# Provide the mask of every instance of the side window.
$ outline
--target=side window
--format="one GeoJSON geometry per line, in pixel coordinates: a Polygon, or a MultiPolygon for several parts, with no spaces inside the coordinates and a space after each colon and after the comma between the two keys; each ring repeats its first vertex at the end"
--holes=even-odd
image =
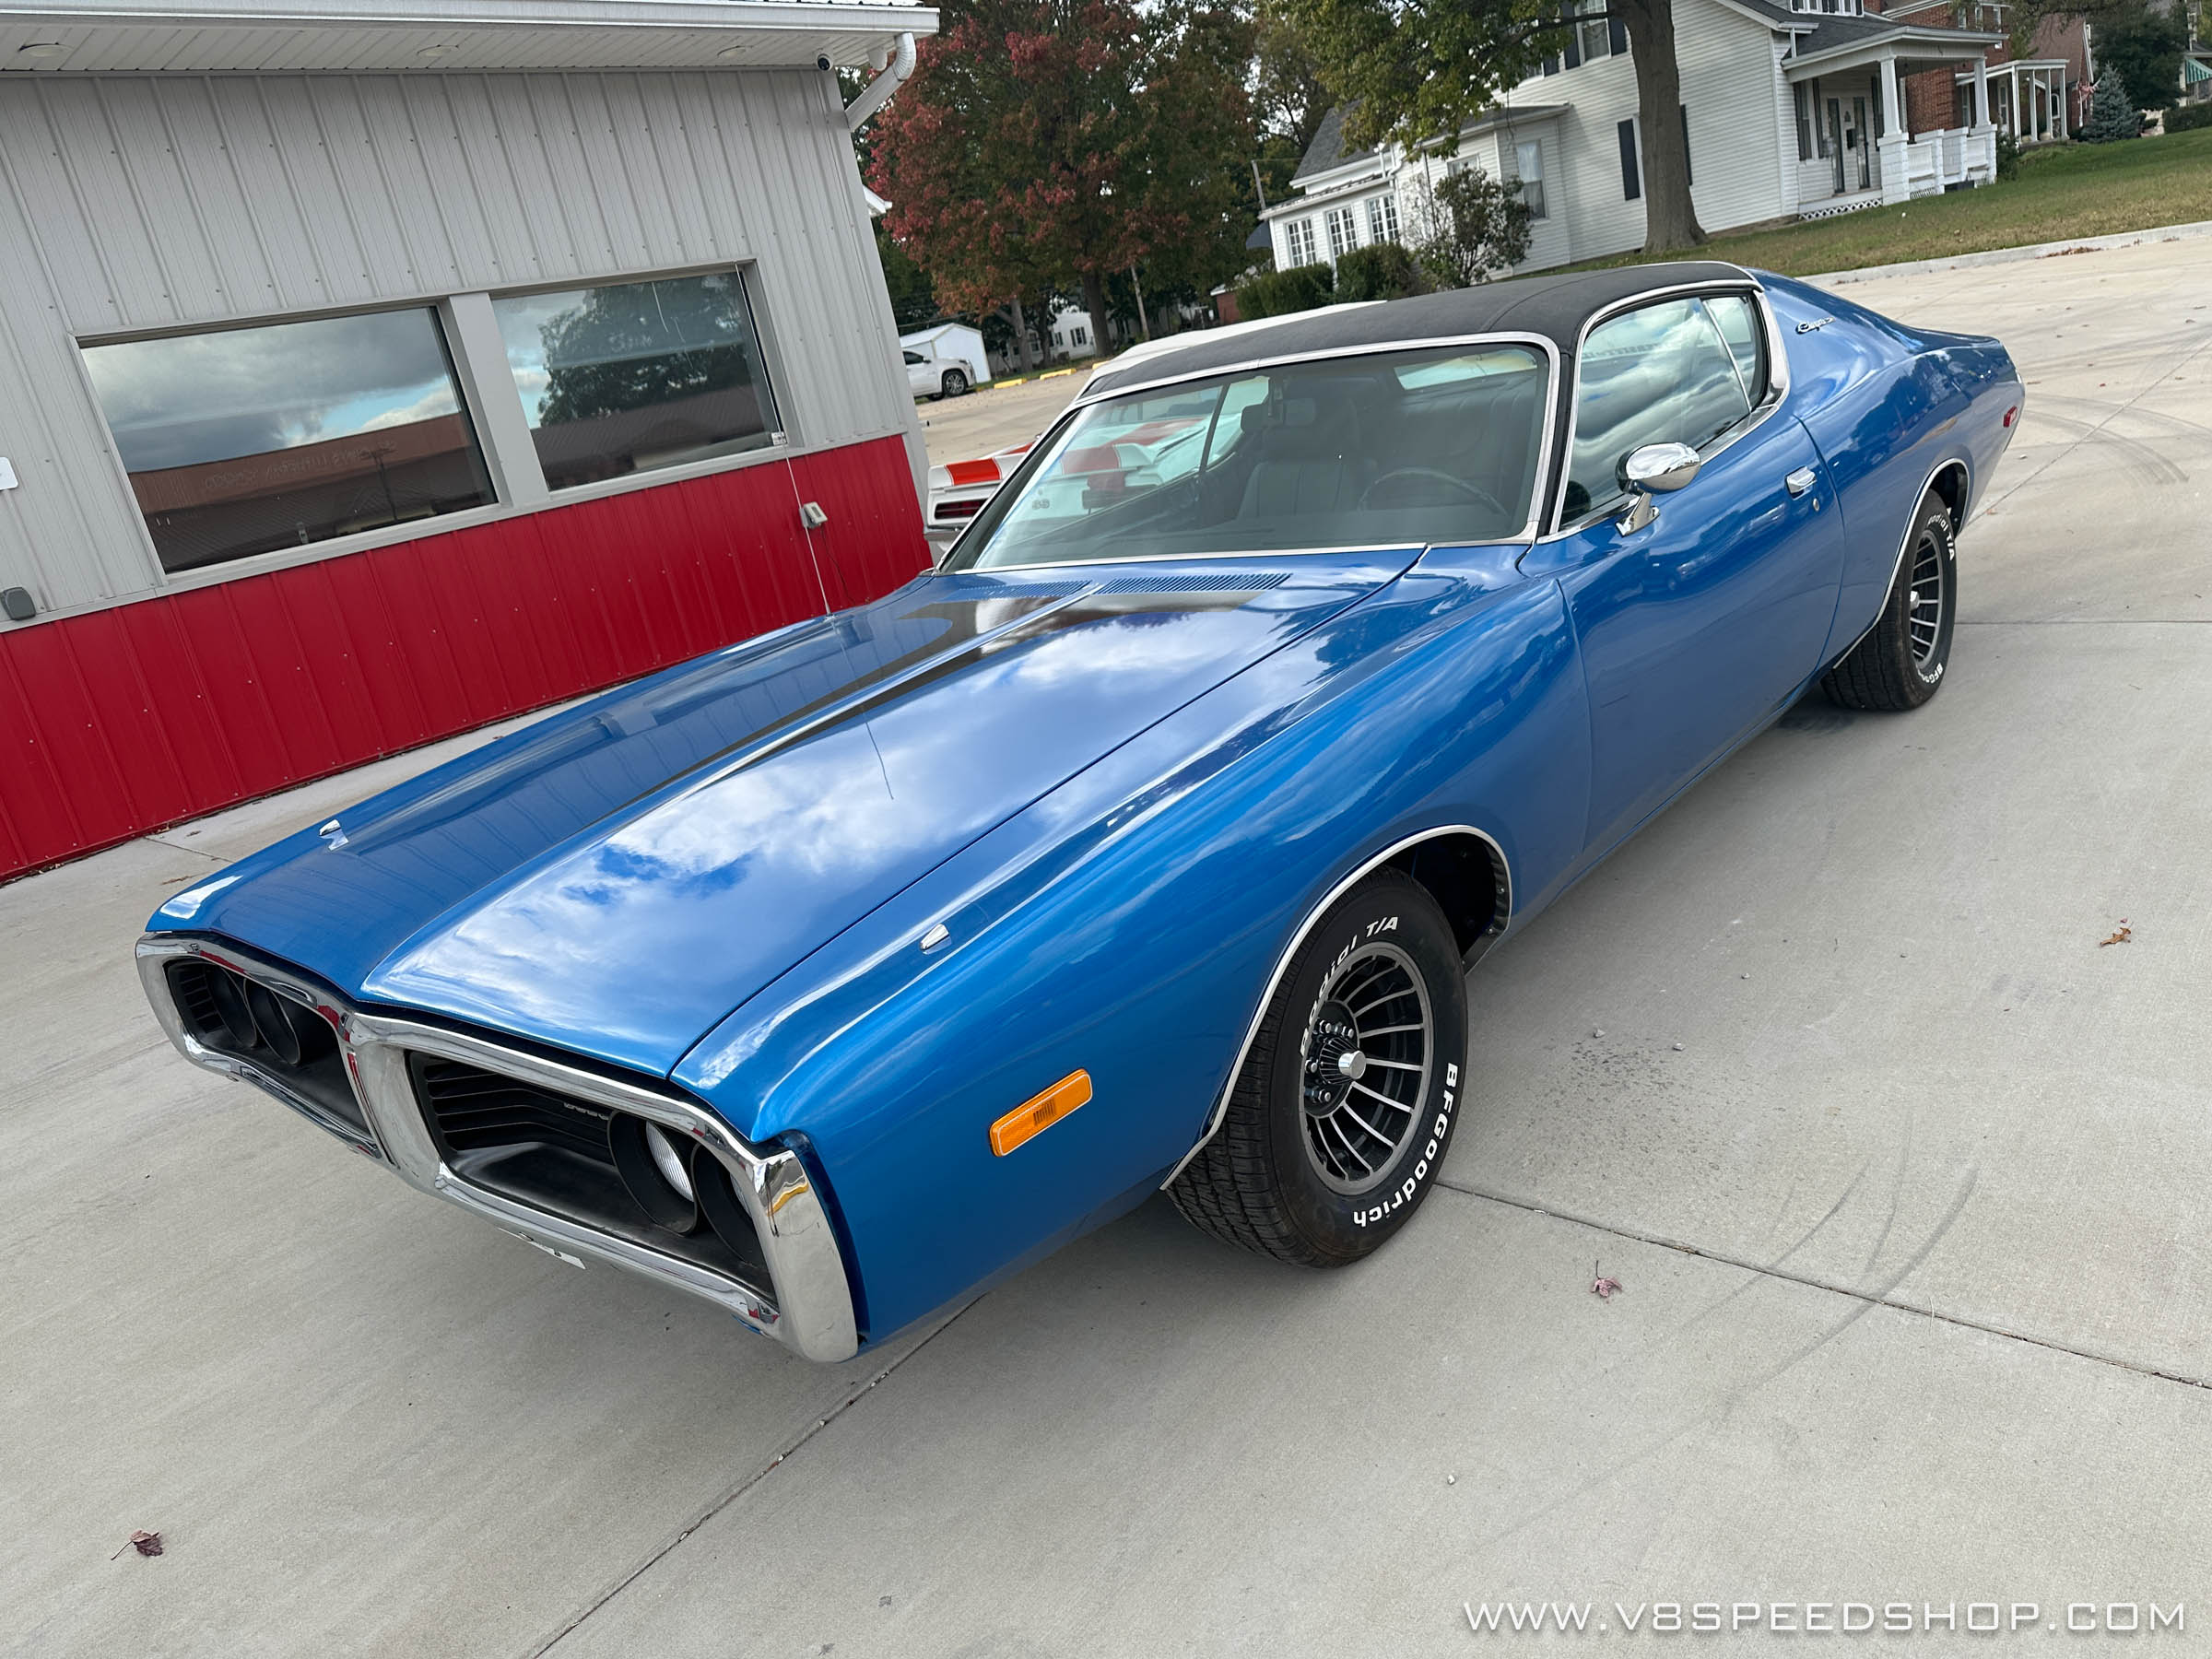
{"type": "Polygon", "coordinates": [[[1257,427],[1263,418],[1271,383],[1268,376],[1261,373],[1230,383],[1211,428],[1204,466],[1209,468],[1222,465],[1242,444],[1248,426],[1257,427]],[[1246,411],[1257,411],[1247,421],[1246,411]]]}
{"type": "Polygon", "coordinates": [[[1751,405],[1734,356],[1701,300],[1686,299],[1658,302],[1611,319],[1593,330],[1582,348],[1573,440],[1561,520],[1570,523],[1626,499],[1618,478],[1618,466],[1632,451],[1646,444],[1680,441],[1701,449],[1747,415],[1751,405]]]}
{"type": "Polygon", "coordinates": [[[925,359],[919,354],[911,350],[906,350],[903,355],[905,363],[909,365],[916,365],[924,363],[925,359]]]}
{"type": "Polygon", "coordinates": [[[1727,295],[1706,298],[1702,302],[1722,335],[1735,363],[1750,402],[1756,406],[1764,397],[1768,385],[1764,363],[1764,332],[1755,301],[1748,295],[1727,295]]]}

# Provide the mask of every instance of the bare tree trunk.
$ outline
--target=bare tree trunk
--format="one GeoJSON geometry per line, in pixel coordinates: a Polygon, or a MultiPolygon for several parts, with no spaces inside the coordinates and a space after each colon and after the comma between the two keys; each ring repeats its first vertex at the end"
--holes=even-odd
{"type": "Polygon", "coordinates": [[[1021,300],[1017,297],[1010,303],[1011,323],[1014,332],[1020,371],[1025,374],[1032,372],[1036,367],[1033,358],[1024,310],[1021,300]]]}
{"type": "Polygon", "coordinates": [[[1674,0],[1612,0],[1612,9],[1622,18],[1631,49],[1638,88],[1641,186],[1647,223],[1646,253],[1690,249],[1707,241],[1696,218],[1690,190],[1689,164],[1681,100],[1679,65],[1675,53],[1674,0]]]}
{"type": "Polygon", "coordinates": [[[1099,355],[1105,355],[1108,337],[1107,331],[1109,315],[1105,290],[1101,274],[1095,270],[1087,270],[1081,273],[1081,283],[1085,304],[1089,315],[1091,335],[1099,355]]]}
{"type": "Polygon", "coordinates": [[[1143,339],[1149,342],[1153,337],[1149,320],[1147,316],[1136,264],[1133,262],[1130,267],[1130,276],[1135,293],[1140,328],[1143,339]]]}

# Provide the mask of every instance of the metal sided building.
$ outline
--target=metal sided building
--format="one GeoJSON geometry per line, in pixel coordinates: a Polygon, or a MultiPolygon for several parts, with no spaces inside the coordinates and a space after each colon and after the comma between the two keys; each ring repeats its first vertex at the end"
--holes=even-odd
{"type": "Polygon", "coordinates": [[[928,562],[917,498],[926,465],[834,67],[877,69],[854,111],[881,102],[936,14],[873,0],[216,0],[192,5],[0,2],[0,878],[623,678],[895,588],[928,562]]]}

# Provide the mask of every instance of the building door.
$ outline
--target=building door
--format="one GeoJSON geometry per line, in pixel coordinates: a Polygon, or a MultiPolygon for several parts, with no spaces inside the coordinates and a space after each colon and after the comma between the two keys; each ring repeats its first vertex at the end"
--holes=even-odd
{"type": "Polygon", "coordinates": [[[1870,188],[1872,182],[1870,166],[1872,146],[1869,141],[1866,99],[1863,96],[1853,98],[1853,111],[1855,122],[1854,142],[1857,155],[1858,185],[1862,190],[1870,188]]]}
{"type": "Polygon", "coordinates": [[[1842,140],[1841,101],[1837,97],[1826,100],[1829,147],[1832,163],[1832,192],[1841,195],[1846,189],[1845,156],[1842,140]]]}

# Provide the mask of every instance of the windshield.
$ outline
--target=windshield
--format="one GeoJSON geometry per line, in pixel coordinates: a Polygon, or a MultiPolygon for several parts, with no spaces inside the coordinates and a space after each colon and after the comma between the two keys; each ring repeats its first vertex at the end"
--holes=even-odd
{"type": "Polygon", "coordinates": [[[1524,531],[1536,472],[1547,387],[1547,361],[1533,346],[1483,344],[1305,360],[1103,399],[1078,409],[982,512],[947,566],[977,569],[1080,560],[1510,539],[1524,531]]]}

